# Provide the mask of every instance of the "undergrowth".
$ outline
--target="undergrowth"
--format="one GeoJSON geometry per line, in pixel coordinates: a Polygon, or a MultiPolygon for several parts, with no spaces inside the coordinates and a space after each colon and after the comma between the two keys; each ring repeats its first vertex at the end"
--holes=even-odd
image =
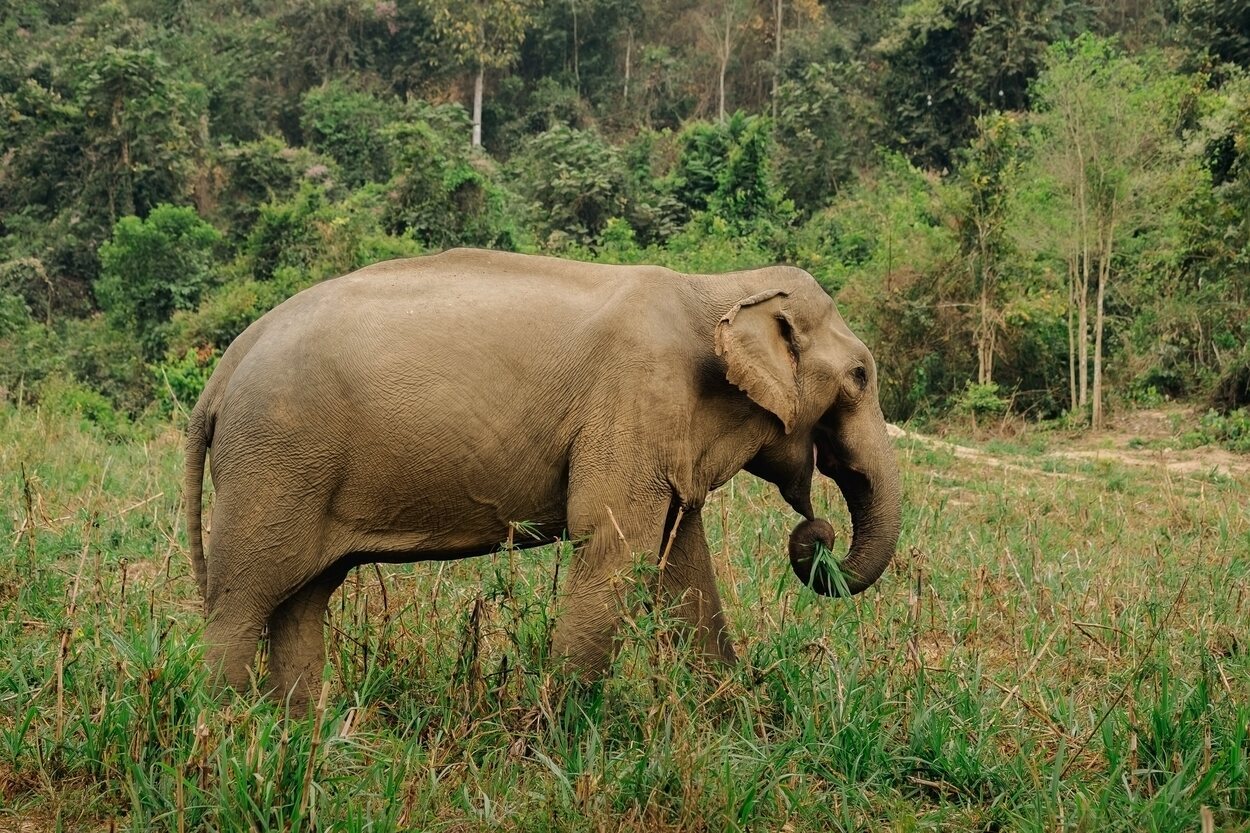
{"type": "MultiPolygon", "coordinates": [[[[295,714],[250,692],[224,697],[209,692],[202,663],[201,620],[181,522],[181,437],[172,427],[123,442],[89,422],[5,409],[0,417],[0,829],[169,831],[612,830],[720,830],[1232,831],[1250,828],[1250,532],[1244,480],[1190,480],[1159,470],[1055,471],[1030,451],[1001,469],[900,443],[906,502],[900,553],[878,586],[851,601],[820,599],[797,584],[782,553],[795,517],[766,485],[743,475],[709,499],[705,517],[742,663],[727,673],[690,662],[665,611],[647,605],[653,567],[643,558],[614,673],[597,684],[576,683],[555,672],[547,657],[557,586],[569,559],[568,545],[456,562],[360,568],[337,594],[331,606],[326,698],[311,715],[295,714]]],[[[821,482],[817,502],[842,530],[849,531],[835,486],[821,482]]]]}

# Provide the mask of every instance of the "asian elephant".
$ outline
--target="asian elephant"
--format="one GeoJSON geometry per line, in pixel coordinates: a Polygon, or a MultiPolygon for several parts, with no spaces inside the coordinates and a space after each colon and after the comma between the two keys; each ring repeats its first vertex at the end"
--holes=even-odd
{"type": "Polygon", "coordinates": [[[656,585],[706,657],[734,662],[700,514],[709,493],[743,469],[770,482],[804,519],[791,535],[790,558],[798,577],[821,594],[857,593],[878,580],[897,546],[901,512],[899,473],[879,404],[875,361],[813,278],[801,269],[780,266],[718,275],[686,275],[656,267],[588,264],[546,257],[461,249],[433,256],[381,263],[303,290],[252,324],[227,349],[189,418],[186,489],[191,558],[205,604],[207,657],[226,684],[245,687],[263,628],[268,626],[272,688],[303,702],[320,682],[324,665],[323,620],[329,599],[351,568],[364,563],[454,559],[491,553],[507,538],[511,523],[528,522],[548,542],[566,534],[577,544],[561,600],[552,649],[580,672],[596,675],[610,663],[619,616],[618,586],[640,552],[665,559],[656,585]],[[814,469],[835,480],[849,507],[854,536],[840,570],[812,557],[816,540],[832,544],[833,527],[814,516],[810,493],[814,469]],[[201,528],[203,475],[209,452],[216,497],[206,560],[201,528]]]}

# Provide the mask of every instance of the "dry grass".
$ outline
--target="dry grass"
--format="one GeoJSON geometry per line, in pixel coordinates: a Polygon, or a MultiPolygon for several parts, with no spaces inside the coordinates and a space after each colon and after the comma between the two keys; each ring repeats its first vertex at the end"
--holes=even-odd
{"type": "MultiPolygon", "coordinates": [[[[197,600],[185,552],[179,509],[180,436],[171,429],[111,444],[93,428],[11,411],[0,413],[0,487],[6,509],[0,528],[0,829],[259,830],[1198,830],[1206,812],[1213,830],[1250,830],[1250,517],[1244,473],[1184,472],[1046,452],[1052,440],[1041,432],[971,454],[910,436],[898,439],[907,503],[901,552],[879,587],[850,602],[819,599],[795,584],[782,550],[794,517],[770,489],[744,475],[710,500],[706,519],[743,664],[730,675],[709,674],[683,660],[664,611],[633,609],[614,676],[596,685],[572,684],[546,670],[555,577],[567,547],[436,565],[366,567],[353,575],[331,605],[331,692],[320,718],[286,720],[276,706],[247,696],[218,701],[203,690],[197,600]]],[[[835,488],[824,483],[817,498],[843,530],[847,522],[835,488]]],[[[644,602],[649,568],[643,564],[634,601],[644,602]]]]}

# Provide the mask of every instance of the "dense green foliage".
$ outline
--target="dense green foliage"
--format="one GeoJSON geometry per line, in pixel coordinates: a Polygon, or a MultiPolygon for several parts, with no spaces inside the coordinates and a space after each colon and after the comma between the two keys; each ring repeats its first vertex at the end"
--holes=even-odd
{"type": "Polygon", "coordinates": [[[1245,2],[1159,0],[1106,4],[1067,0],[894,0],[884,3],[740,0],[418,3],[331,0],[219,2],[5,0],[0,18],[0,389],[34,400],[70,384],[103,396],[124,415],[171,407],[169,376],[193,354],[205,368],[243,327],[294,290],[374,260],[468,244],[709,271],[791,261],[818,276],[878,355],[890,418],[943,413],[966,401],[966,385],[993,385],[1012,410],[1099,422],[1104,407],[1185,397],[1227,413],[1250,401],[1250,91],[1245,2]],[[474,86],[482,80],[482,148],[470,148],[474,86]]]}

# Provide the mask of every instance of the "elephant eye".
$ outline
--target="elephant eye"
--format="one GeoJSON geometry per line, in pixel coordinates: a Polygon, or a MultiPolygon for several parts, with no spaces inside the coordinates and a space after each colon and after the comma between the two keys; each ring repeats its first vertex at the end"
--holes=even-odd
{"type": "Polygon", "coordinates": [[[868,381],[868,376],[866,368],[860,364],[851,371],[852,378],[861,391],[867,387],[868,381]]]}

